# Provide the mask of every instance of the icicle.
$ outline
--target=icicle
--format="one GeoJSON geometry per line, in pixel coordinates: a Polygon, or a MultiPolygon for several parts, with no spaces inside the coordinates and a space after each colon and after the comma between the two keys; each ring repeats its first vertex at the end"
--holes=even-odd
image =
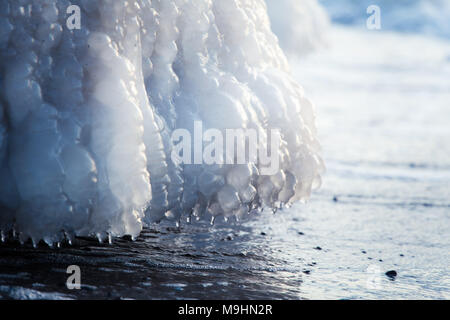
{"type": "Polygon", "coordinates": [[[51,248],[53,248],[54,244],[53,240],[50,240],[52,239],[48,237],[44,237],[44,239],[43,239],[46,244],[51,248]]]}
{"type": "Polygon", "coordinates": [[[19,240],[19,243],[23,246],[28,239],[22,232],[18,233],[18,234],[16,233],[19,240]]]}
{"type": "Polygon", "coordinates": [[[69,245],[72,245],[72,238],[71,234],[67,233],[69,232],[64,231],[64,236],[67,241],[69,245]]]}

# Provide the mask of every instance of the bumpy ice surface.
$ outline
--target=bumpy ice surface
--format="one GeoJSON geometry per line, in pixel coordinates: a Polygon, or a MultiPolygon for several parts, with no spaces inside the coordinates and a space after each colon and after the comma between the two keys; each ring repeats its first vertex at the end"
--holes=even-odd
{"type": "Polygon", "coordinates": [[[265,3],[260,0],[201,0],[127,1],[3,0],[0,4],[0,226],[3,238],[13,229],[23,241],[30,238],[35,242],[41,239],[50,244],[78,235],[94,235],[102,239],[109,236],[138,235],[144,224],[166,218],[178,221],[183,217],[212,218],[219,216],[239,218],[262,207],[277,208],[308,197],[312,189],[320,184],[320,173],[323,167],[318,151],[313,106],[290,75],[288,63],[271,29],[265,3]],[[204,128],[253,128],[263,135],[271,128],[281,129],[280,169],[274,175],[264,176],[259,173],[260,163],[256,160],[245,165],[184,165],[171,160],[171,134],[177,127],[191,130],[195,120],[202,120],[204,128]],[[66,27],[67,9],[71,4],[81,7],[81,29],[70,30],[66,27]]]}

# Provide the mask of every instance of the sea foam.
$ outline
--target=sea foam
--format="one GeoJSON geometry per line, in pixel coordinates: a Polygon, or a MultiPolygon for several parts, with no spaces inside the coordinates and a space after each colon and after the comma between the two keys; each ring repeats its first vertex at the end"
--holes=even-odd
{"type": "Polygon", "coordinates": [[[145,224],[166,219],[179,221],[184,217],[213,219],[218,216],[241,218],[248,213],[266,207],[275,209],[309,197],[312,189],[318,187],[323,166],[316,136],[314,105],[305,97],[302,87],[293,80],[287,60],[271,30],[265,2],[261,0],[132,0],[126,1],[104,0],[2,0],[0,6],[0,225],[3,238],[11,229],[18,232],[21,242],[31,238],[35,243],[42,239],[49,244],[79,235],[96,236],[100,239],[128,234],[136,237],[145,224]],[[185,165],[173,161],[171,134],[177,127],[192,130],[194,121],[202,121],[204,129],[253,128],[262,134],[272,127],[281,130],[280,166],[275,175],[261,176],[258,160],[238,165],[185,165]],[[81,28],[70,30],[66,23],[70,4],[80,7],[81,28]]]}

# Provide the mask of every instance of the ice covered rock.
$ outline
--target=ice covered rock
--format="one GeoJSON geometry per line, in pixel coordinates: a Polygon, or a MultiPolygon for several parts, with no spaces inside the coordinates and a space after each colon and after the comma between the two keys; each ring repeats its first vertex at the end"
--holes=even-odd
{"type": "Polygon", "coordinates": [[[51,243],[76,235],[93,235],[103,239],[126,234],[137,236],[145,223],[166,219],[179,220],[183,215],[208,218],[220,216],[240,218],[251,210],[264,206],[275,207],[309,197],[312,187],[318,186],[323,168],[315,129],[313,105],[304,95],[303,90],[291,77],[288,63],[271,29],[265,3],[261,0],[132,0],[126,1],[104,0],[1,0],[0,13],[0,226],[4,233],[15,228],[23,241],[30,238],[51,243]],[[261,138],[257,144],[244,145],[265,154],[276,153],[277,165],[269,175],[264,173],[265,162],[257,157],[249,157],[245,163],[183,163],[173,157],[173,132],[183,127],[197,139],[194,126],[198,122],[202,123],[202,132],[224,133],[230,129],[253,129],[261,138]],[[67,20],[75,11],[67,10],[72,4],[80,8],[80,29],[68,28],[67,20]],[[274,139],[269,138],[270,128],[279,130],[279,150],[274,148],[274,139]]]}

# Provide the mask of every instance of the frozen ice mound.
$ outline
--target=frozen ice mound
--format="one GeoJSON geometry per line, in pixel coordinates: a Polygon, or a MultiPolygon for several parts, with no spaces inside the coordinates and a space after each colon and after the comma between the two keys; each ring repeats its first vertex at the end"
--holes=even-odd
{"type": "Polygon", "coordinates": [[[182,218],[213,219],[218,216],[241,218],[248,213],[264,207],[275,209],[309,197],[312,189],[318,187],[323,168],[314,122],[314,107],[291,76],[288,63],[271,29],[265,3],[261,0],[134,0],[126,1],[104,0],[1,0],[0,7],[0,226],[3,239],[13,229],[22,242],[30,238],[35,243],[41,239],[50,244],[77,236],[96,236],[100,239],[124,235],[138,236],[144,224],[167,219],[178,221],[182,218]],[[278,170],[273,175],[261,175],[258,159],[239,165],[186,165],[173,160],[171,135],[177,127],[192,130],[194,121],[202,121],[204,129],[253,128],[263,134],[273,127],[282,131],[278,170]],[[72,30],[67,27],[67,7],[77,5],[81,10],[81,28],[72,30]]]}

